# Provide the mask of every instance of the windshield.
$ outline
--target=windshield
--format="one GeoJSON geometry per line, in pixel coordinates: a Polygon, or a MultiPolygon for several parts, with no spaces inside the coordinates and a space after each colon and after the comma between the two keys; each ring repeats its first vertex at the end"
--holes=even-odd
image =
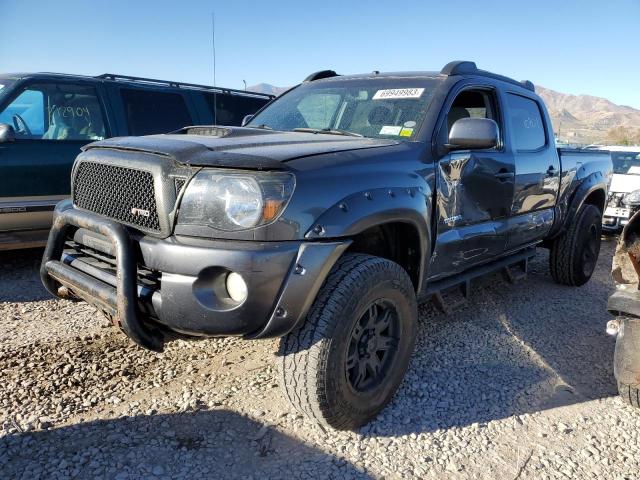
{"type": "Polygon", "coordinates": [[[631,174],[640,175],[640,148],[638,152],[611,152],[611,156],[612,160],[614,173],[619,174],[631,174]]]}
{"type": "Polygon", "coordinates": [[[393,138],[407,140],[413,139],[422,122],[434,91],[440,81],[434,78],[414,77],[392,78],[349,79],[311,82],[303,84],[274,101],[252,119],[248,126],[266,128],[283,131],[314,131],[338,134],[354,134],[358,136],[374,138],[393,138]]]}

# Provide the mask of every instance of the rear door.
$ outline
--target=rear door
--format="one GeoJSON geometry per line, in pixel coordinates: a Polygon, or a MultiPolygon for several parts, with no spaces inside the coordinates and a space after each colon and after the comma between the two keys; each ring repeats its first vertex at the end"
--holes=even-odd
{"type": "MultiPolygon", "coordinates": [[[[514,176],[515,168],[513,155],[501,140],[496,148],[488,149],[454,151],[441,156],[436,167],[436,240],[429,270],[429,278],[433,280],[458,273],[503,254],[506,247],[514,188],[514,176]]],[[[445,143],[453,123],[460,118],[480,117],[493,119],[498,125],[503,139],[504,132],[504,117],[497,92],[492,86],[477,86],[469,85],[456,92],[454,98],[445,105],[446,117],[442,117],[438,143],[445,143]]]]}
{"type": "Polygon", "coordinates": [[[16,132],[16,141],[0,144],[0,231],[44,229],[50,227],[51,213],[56,203],[70,195],[70,173],[72,165],[82,146],[92,141],[102,139],[108,136],[107,124],[104,113],[104,105],[100,96],[101,86],[87,82],[56,80],[32,80],[23,84],[0,105],[0,122],[13,126],[16,132]]]}
{"type": "Polygon", "coordinates": [[[509,248],[515,248],[543,238],[551,227],[560,184],[560,161],[551,134],[546,127],[544,111],[536,99],[518,93],[506,92],[504,96],[505,100],[508,131],[515,158],[515,174],[514,197],[512,208],[512,226],[507,246],[509,248]]]}

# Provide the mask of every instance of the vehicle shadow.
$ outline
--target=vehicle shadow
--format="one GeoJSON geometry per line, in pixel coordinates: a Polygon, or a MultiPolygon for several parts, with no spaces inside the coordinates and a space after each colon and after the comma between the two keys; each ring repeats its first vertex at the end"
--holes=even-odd
{"type": "Polygon", "coordinates": [[[428,304],[420,308],[421,329],[411,367],[397,395],[377,420],[362,429],[362,434],[392,436],[486,423],[490,421],[611,396],[617,393],[612,364],[614,340],[603,332],[610,317],[606,310],[607,298],[613,288],[609,273],[615,242],[605,243],[592,281],[580,288],[556,285],[548,272],[548,252],[541,248],[530,269],[528,278],[514,285],[509,285],[497,274],[480,281],[467,305],[447,317],[428,304]]]}
{"type": "Polygon", "coordinates": [[[365,470],[359,469],[342,459],[316,449],[280,432],[276,427],[264,425],[251,419],[227,410],[211,410],[185,413],[127,417],[83,423],[52,429],[6,436],[0,439],[0,468],[3,478],[105,478],[127,479],[150,478],[317,478],[320,474],[324,478],[373,478],[365,470]]]}
{"type": "Polygon", "coordinates": [[[0,275],[0,302],[29,302],[47,300],[53,298],[45,289],[40,280],[39,271],[43,253],[43,248],[28,249],[11,251],[0,251],[0,266],[2,269],[2,275],[0,275]]]}

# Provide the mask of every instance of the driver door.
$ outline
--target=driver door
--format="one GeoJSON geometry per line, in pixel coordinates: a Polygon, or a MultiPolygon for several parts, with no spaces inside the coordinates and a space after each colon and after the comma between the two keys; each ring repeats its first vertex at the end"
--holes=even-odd
{"type": "Polygon", "coordinates": [[[72,165],[82,146],[90,142],[107,136],[104,113],[96,88],[92,85],[77,83],[36,82],[25,85],[7,100],[0,110],[0,123],[10,124],[15,130],[15,141],[0,144],[0,231],[25,230],[36,230],[49,228],[53,209],[56,203],[70,195],[70,176],[72,165]]]}
{"type": "MultiPolygon", "coordinates": [[[[513,154],[504,148],[504,143],[500,140],[494,149],[454,150],[443,154],[436,165],[437,192],[435,213],[436,219],[436,240],[429,270],[429,280],[435,280],[456,274],[504,254],[507,244],[509,218],[513,201],[515,168],[513,154]]],[[[450,105],[439,136],[439,144],[448,143],[448,134],[456,120],[475,117],[493,119],[498,125],[501,139],[503,137],[503,121],[495,92],[489,88],[471,88],[460,91],[450,105]]]]}

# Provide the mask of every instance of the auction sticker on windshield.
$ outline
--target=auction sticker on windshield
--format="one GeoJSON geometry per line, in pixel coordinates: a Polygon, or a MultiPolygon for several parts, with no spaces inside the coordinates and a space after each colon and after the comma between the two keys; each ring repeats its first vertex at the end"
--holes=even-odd
{"type": "Polygon", "coordinates": [[[400,126],[383,126],[378,134],[383,135],[393,135],[397,136],[401,133],[402,127],[400,126]]]}
{"type": "Polygon", "coordinates": [[[422,94],[424,92],[424,88],[403,88],[401,89],[390,89],[378,90],[371,99],[375,100],[386,99],[411,98],[419,98],[422,94]]]}

